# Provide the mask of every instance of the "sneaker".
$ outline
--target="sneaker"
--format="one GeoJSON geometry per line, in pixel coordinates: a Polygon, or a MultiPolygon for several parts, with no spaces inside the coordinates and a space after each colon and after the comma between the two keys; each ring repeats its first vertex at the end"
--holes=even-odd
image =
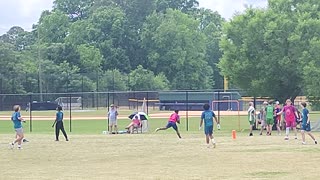
{"type": "Polygon", "coordinates": [[[213,145],[213,149],[214,148],[216,147],[216,143],[214,139],[211,140],[211,141],[213,145]]]}
{"type": "Polygon", "coordinates": [[[289,137],[285,137],[284,140],[289,140],[289,137]]]}
{"type": "Polygon", "coordinates": [[[66,139],[66,141],[69,141],[69,139],[66,139]]]}
{"type": "Polygon", "coordinates": [[[15,148],[14,147],[14,143],[9,143],[10,150],[11,149],[15,148]]]}
{"type": "Polygon", "coordinates": [[[249,136],[253,136],[253,133],[250,133],[249,136]]]}
{"type": "Polygon", "coordinates": [[[263,133],[258,134],[261,136],[262,134],[263,133]]]}
{"type": "Polygon", "coordinates": [[[20,147],[17,147],[18,150],[22,150],[24,148],[20,147]]]}
{"type": "Polygon", "coordinates": [[[302,145],[306,145],[306,142],[302,142],[302,145]]]}
{"type": "Polygon", "coordinates": [[[154,131],[157,132],[161,129],[159,128],[158,128],[154,131]]]}
{"type": "Polygon", "coordinates": [[[59,141],[57,138],[55,141],[59,141]]]}
{"type": "Polygon", "coordinates": [[[314,143],[317,144],[317,140],[315,140],[314,143]]]}
{"type": "Polygon", "coordinates": [[[30,142],[26,139],[23,139],[23,142],[30,142]]]}
{"type": "Polygon", "coordinates": [[[296,141],[298,139],[296,135],[295,137],[296,141]]]}

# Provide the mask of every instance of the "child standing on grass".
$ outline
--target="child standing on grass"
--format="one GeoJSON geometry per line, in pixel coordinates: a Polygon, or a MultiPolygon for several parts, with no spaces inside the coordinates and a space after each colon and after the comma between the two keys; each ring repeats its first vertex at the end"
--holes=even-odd
{"type": "Polygon", "coordinates": [[[181,136],[178,130],[177,124],[175,123],[179,123],[180,125],[180,116],[178,115],[179,111],[180,110],[175,110],[173,114],[172,113],[166,126],[167,127],[159,128],[158,128],[154,131],[157,132],[160,130],[166,130],[171,127],[175,130],[179,138],[181,139],[181,136]]]}
{"type": "Polygon", "coordinates": [[[14,127],[16,134],[16,140],[11,143],[10,144],[10,148],[13,149],[15,143],[18,143],[18,148],[19,150],[23,148],[21,146],[24,135],[23,128],[21,122],[25,122],[25,121],[21,116],[20,112],[21,108],[19,105],[16,105],[12,108],[14,109],[14,113],[12,115],[11,120],[13,121],[14,127]]]}
{"type": "Polygon", "coordinates": [[[57,107],[56,120],[55,119],[56,123],[55,132],[56,137],[56,141],[59,141],[59,134],[60,130],[61,130],[67,142],[68,141],[69,141],[66,133],[64,128],[63,121],[63,116],[62,107],[60,106],[57,107]]]}
{"type": "MultiPolygon", "coordinates": [[[[275,118],[275,122],[277,127],[278,135],[281,135],[281,115],[276,115],[275,118]]],[[[275,114],[279,113],[281,110],[280,104],[279,101],[276,101],[275,104],[275,114]]]]}
{"type": "Polygon", "coordinates": [[[297,139],[296,121],[296,117],[298,117],[298,115],[296,109],[292,104],[291,100],[289,99],[287,99],[286,102],[286,104],[280,112],[275,115],[281,115],[283,112],[285,116],[284,116],[286,124],[286,133],[285,140],[289,140],[289,134],[290,128],[293,128],[295,135],[295,139],[297,139]]]}
{"type": "Polygon", "coordinates": [[[302,144],[306,144],[305,139],[305,132],[307,132],[307,133],[313,140],[315,144],[317,144],[317,140],[315,138],[311,133],[311,129],[310,122],[309,112],[307,108],[306,109],[307,104],[304,102],[303,102],[300,104],[302,108],[303,109],[301,114],[302,116],[301,132],[302,138],[302,144]]]}
{"type": "Polygon", "coordinates": [[[117,120],[118,112],[116,108],[112,103],[110,106],[111,108],[109,112],[108,113],[109,129],[109,134],[112,134],[112,128],[113,126],[116,134],[118,131],[117,124],[117,120]]]}
{"type": "Polygon", "coordinates": [[[249,102],[248,115],[248,119],[250,126],[250,131],[249,136],[253,136],[252,129],[253,131],[253,126],[255,122],[255,108],[253,106],[253,102],[249,102]]]}
{"type": "Polygon", "coordinates": [[[263,131],[266,127],[266,105],[268,104],[265,100],[263,103],[262,109],[261,107],[260,114],[261,126],[260,135],[262,135],[263,131]]]}
{"type": "Polygon", "coordinates": [[[267,132],[267,136],[270,136],[272,131],[272,129],[274,122],[275,111],[273,106],[272,105],[272,101],[269,101],[267,106],[265,110],[266,112],[266,116],[267,132]]]}
{"type": "Polygon", "coordinates": [[[201,129],[204,120],[205,127],[204,130],[205,131],[207,147],[209,148],[210,146],[210,143],[209,145],[210,139],[213,145],[214,149],[216,147],[216,143],[213,136],[213,129],[214,125],[213,118],[214,118],[217,124],[218,127],[219,125],[219,123],[213,111],[209,110],[210,107],[209,104],[204,104],[203,109],[205,110],[202,112],[199,129],[201,129]]]}

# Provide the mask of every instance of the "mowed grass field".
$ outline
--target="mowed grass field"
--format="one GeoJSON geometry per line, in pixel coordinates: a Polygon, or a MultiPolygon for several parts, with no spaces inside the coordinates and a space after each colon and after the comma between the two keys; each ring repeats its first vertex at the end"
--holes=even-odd
{"type": "MultiPolygon", "coordinates": [[[[101,132],[106,129],[106,120],[82,120],[72,121],[72,132],[67,132],[70,138],[69,142],[64,141],[62,135],[59,142],[54,142],[54,131],[51,127],[53,121],[47,120],[33,121],[33,132],[29,132],[29,122],[25,123],[26,138],[31,141],[23,144],[23,150],[10,150],[8,144],[14,137],[11,121],[0,120],[0,164],[1,174],[0,179],[137,179],[319,179],[317,171],[320,160],[320,145],[315,145],[308,136],[306,145],[301,145],[301,135],[298,140],[293,140],[293,132],[289,141],[284,141],[282,136],[277,136],[275,131],[272,136],[259,136],[256,130],[253,137],[248,136],[248,124],[244,115],[240,117],[240,132],[238,128],[238,118],[234,116],[221,116],[222,129],[215,131],[217,148],[207,148],[202,130],[198,130],[199,118],[195,117],[189,118],[189,131],[186,131],[186,121],[184,117],[179,127],[183,138],[179,140],[172,129],[155,133],[154,128],[166,125],[167,118],[153,119],[149,121],[151,131],[144,134],[131,134],[105,135],[101,132]],[[237,139],[233,140],[231,136],[232,129],[237,130],[237,139]]],[[[119,119],[119,129],[123,128],[131,121],[127,119],[119,119]]],[[[313,120],[317,120],[318,114],[314,112],[311,116],[313,120]]],[[[69,131],[69,121],[65,120],[65,126],[69,131]]],[[[320,140],[320,133],[314,132],[316,138],[320,140]]],[[[0,112],[1,117],[10,112],[0,112]]],[[[99,116],[100,112],[89,112],[99,116]]],[[[49,112],[40,112],[45,114],[49,112]]]]}

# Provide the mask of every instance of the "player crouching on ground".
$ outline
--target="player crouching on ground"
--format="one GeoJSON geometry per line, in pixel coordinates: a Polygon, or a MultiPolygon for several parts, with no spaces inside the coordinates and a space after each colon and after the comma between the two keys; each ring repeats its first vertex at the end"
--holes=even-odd
{"type": "Polygon", "coordinates": [[[180,125],[180,116],[178,115],[179,111],[180,110],[175,110],[173,114],[172,113],[169,119],[168,124],[167,123],[166,127],[160,128],[158,128],[154,131],[157,132],[160,130],[166,130],[171,127],[175,130],[179,138],[181,139],[181,136],[178,130],[177,124],[175,123],[179,123],[180,125]]]}
{"type": "Polygon", "coordinates": [[[203,109],[205,110],[202,113],[200,122],[199,131],[201,128],[204,120],[205,127],[204,130],[206,137],[206,141],[208,149],[210,146],[210,143],[209,145],[210,139],[213,145],[214,149],[216,147],[216,143],[213,136],[213,129],[214,125],[213,118],[214,118],[217,124],[218,129],[220,129],[220,125],[213,111],[209,110],[210,107],[209,104],[204,104],[203,109]]]}
{"type": "Polygon", "coordinates": [[[20,112],[21,108],[19,105],[16,105],[12,108],[14,109],[14,113],[12,115],[11,120],[13,121],[15,132],[16,130],[16,140],[11,143],[10,144],[10,148],[13,149],[15,143],[18,143],[18,149],[22,149],[21,145],[23,140],[24,136],[23,128],[21,122],[25,122],[25,121],[21,116],[20,112]]]}
{"type": "Polygon", "coordinates": [[[304,102],[303,101],[300,105],[302,108],[303,109],[301,114],[302,116],[301,132],[302,138],[302,144],[306,144],[305,139],[305,133],[306,131],[308,135],[313,139],[315,144],[317,144],[317,140],[315,138],[311,133],[311,128],[310,123],[309,112],[307,108],[306,109],[307,104],[304,102]]]}

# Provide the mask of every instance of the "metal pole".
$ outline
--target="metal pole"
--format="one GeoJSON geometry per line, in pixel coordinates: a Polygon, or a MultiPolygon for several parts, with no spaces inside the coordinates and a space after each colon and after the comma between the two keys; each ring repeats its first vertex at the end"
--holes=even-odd
{"type": "Polygon", "coordinates": [[[81,101],[81,105],[83,111],[83,98],[84,86],[83,73],[82,76],[82,90],[81,101]]]}
{"type": "Polygon", "coordinates": [[[147,100],[146,104],[147,108],[147,114],[150,114],[148,113],[149,111],[148,112],[149,106],[149,93],[147,91],[147,100]]]}
{"type": "Polygon", "coordinates": [[[218,111],[218,122],[220,122],[220,90],[218,90],[218,105],[217,103],[218,111]]]}
{"type": "MultiPolygon", "coordinates": [[[[107,107],[108,113],[110,109],[109,110],[110,104],[109,105],[110,99],[110,94],[108,91],[107,98],[107,107]]],[[[107,122],[107,127],[108,131],[110,131],[109,126],[109,117],[108,115],[107,122]]]]}
{"type": "Polygon", "coordinates": [[[41,82],[42,77],[41,74],[42,76],[41,71],[41,59],[40,44],[40,24],[38,27],[37,33],[38,31],[38,72],[39,70],[38,77],[39,75],[38,79],[39,87],[40,99],[41,103],[43,101],[42,92],[42,80],[41,82]]]}
{"type": "MultiPolygon", "coordinates": [[[[99,92],[99,73],[97,70],[97,92],[99,92]]],[[[97,93],[96,96],[97,100],[96,98],[97,107],[96,105],[98,111],[99,107],[99,93],[97,93]]]]}
{"type": "Polygon", "coordinates": [[[70,122],[69,129],[71,133],[72,131],[72,127],[71,129],[72,121],[71,123],[72,119],[72,113],[71,115],[72,111],[71,102],[72,97],[71,99],[72,95],[70,93],[69,95],[69,101],[70,105],[69,108],[69,119],[70,117],[69,122],[70,122]]]}
{"type": "Polygon", "coordinates": [[[188,95],[188,91],[186,91],[186,129],[188,132],[189,128],[188,117],[189,105],[189,101],[188,97],[189,99],[188,95]]]}
{"type": "Polygon", "coordinates": [[[30,132],[32,132],[32,94],[30,94],[29,97],[29,115],[30,123],[29,124],[30,128],[30,132]]]}

